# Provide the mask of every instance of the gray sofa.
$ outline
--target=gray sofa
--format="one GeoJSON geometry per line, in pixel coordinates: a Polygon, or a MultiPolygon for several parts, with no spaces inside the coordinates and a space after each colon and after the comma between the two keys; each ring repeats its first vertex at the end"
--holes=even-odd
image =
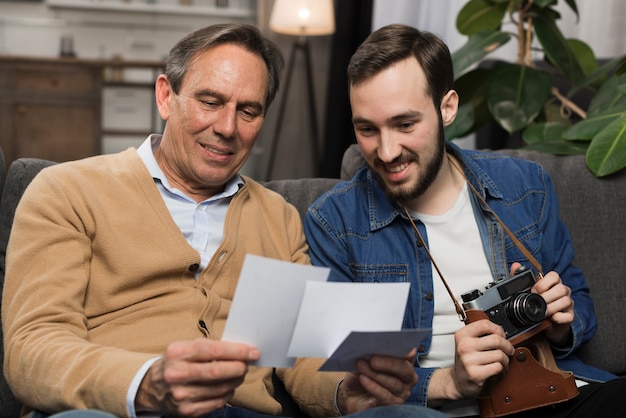
{"type": "MultiPolygon", "coordinates": [[[[544,166],[551,175],[560,199],[561,217],[569,227],[577,254],[576,263],[585,273],[595,301],[599,327],[597,334],[592,343],[581,349],[580,356],[586,361],[619,375],[626,376],[626,339],[623,331],[626,327],[626,315],[622,310],[626,305],[626,281],[622,277],[626,269],[626,252],[624,245],[626,234],[626,171],[608,178],[597,179],[587,171],[582,155],[561,157],[519,150],[505,150],[499,152],[536,161],[544,166]]],[[[20,159],[12,162],[7,172],[4,166],[4,158],[0,149],[0,186],[4,185],[0,198],[0,290],[4,280],[6,247],[16,205],[25,187],[41,169],[53,163],[49,161],[34,159],[20,159]]],[[[267,182],[266,186],[280,193],[304,215],[309,205],[322,193],[341,180],[339,179],[316,178],[310,179],[279,180],[267,182]]],[[[2,375],[0,375],[0,418],[18,417],[20,406],[11,393],[2,375]]],[[[357,146],[353,145],[344,154],[340,179],[348,179],[364,164],[357,146]]],[[[0,361],[4,353],[0,350],[0,361]]]]}

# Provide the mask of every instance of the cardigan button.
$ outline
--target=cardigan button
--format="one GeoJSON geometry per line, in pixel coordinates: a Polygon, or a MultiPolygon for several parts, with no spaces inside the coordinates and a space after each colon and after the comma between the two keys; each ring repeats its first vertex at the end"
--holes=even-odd
{"type": "Polygon", "coordinates": [[[198,263],[194,263],[190,265],[189,264],[188,271],[195,273],[199,268],[200,267],[198,263]]]}

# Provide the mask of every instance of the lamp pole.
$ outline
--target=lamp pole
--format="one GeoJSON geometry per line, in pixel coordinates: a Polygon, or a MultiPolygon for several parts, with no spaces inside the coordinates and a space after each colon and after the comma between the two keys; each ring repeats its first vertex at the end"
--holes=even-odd
{"type": "Polygon", "coordinates": [[[305,62],[305,73],[307,88],[307,95],[309,111],[309,121],[311,136],[311,157],[314,171],[313,176],[315,177],[319,175],[321,162],[319,157],[320,153],[318,144],[319,135],[313,82],[310,50],[308,40],[306,36],[299,36],[294,42],[290,53],[284,87],[283,94],[279,108],[275,130],[272,140],[265,178],[266,181],[270,180],[273,171],[278,143],[280,138],[289,92],[296,56],[298,51],[302,51],[305,62]]]}

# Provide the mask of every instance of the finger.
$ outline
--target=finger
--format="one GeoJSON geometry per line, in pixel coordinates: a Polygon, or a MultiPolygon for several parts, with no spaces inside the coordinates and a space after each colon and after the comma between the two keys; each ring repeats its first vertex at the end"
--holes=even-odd
{"type": "Polygon", "coordinates": [[[476,338],[487,335],[492,334],[498,335],[503,338],[507,338],[501,326],[487,319],[482,319],[471,323],[463,327],[456,333],[457,337],[456,338],[460,340],[467,338],[476,338]]]}
{"type": "Polygon", "coordinates": [[[185,359],[189,361],[203,362],[217,360],[257,361],[260,357],[258,349],[244,344],[225,341],[219,341],[204,339],[197,339],[192,341],[184,341],[171,343],[166,350],[165,354],[166,358],[178,358],[185,359]]]}
{"type": "Polygon", "coordinates": [[[481,320],[468,325],[463,328],[470,328],[469,332],[463,332],[467,330],[462,329],[455,334],[455,340],[456,352],[461,356],[466,356],[475,353],[494,350],[498,350],[507,355],[513,355],[514,351],[514,346],[507,340],[503,330],[499,325],[495,324],[488,320],[481,320]]]}
{"type": "Polygon", "coordinates": [[[359,374],[359,381],[361,385],[369,395],[368,397],[364,399],[370,406],[381,405],[399,404],[404,402],[410,395],[410,390],[413,385],[402,384],[397,379],[391,380],[388,376],[378,375],[374,378],[364,374],[359,374]]]}
{"type": "Polygon", "coordinates": [[[228,396],[228,397],[209,399],[191,402],[184,402],[176,404],[172,403],[171,407],[168,409],[172,415],[184,418],[192,418],[199,417],[226,406],[232,396],[228,396]]]}
{"type": "Polygon", "coordinates": [[[179,416],[179,406],[193,404],[197,401],[204,402],[212,401],[221,404],[231,398],[235,390],[243,381],[248,366],[243,362],[227,362],[197,363],[180,360],[168,360],[160,357],[149,369],[141,383],[135,398],[135,404],[138,410],[158,410],[172,412],[179,416]],[[230,371],[224,372],[224,363],[230,371]],[[210,366],[211,371],[201,370],[210,366]],[[231,374],[235,374],[235,377],[227,378],[231,374]],[[211,377],[219,376],[211,381],[211,377]]]}
{"type": "Polygon", "coordinates": [[[240,361],[228,361],[192,362],[185,360],[170,360],[166,359],[166,363],[164,372],[164,380],[171,385],[175,384],[188,383],[208,384],[213,385],[218,383],[225,382],[235,379],[243,379],[248,369],[247,363],[240,361]]]}
{"type": "MultiPolygon", "coordinates": [[[[410,395],[410,390],[417,382],[417,376],[412,365],[405,364],[405,368],[392,371],[385,366],[384,371],[378,371],[373,368],[372,360],[368,361],[362,360],[356,363],[359,371],[359,381],[366,392],[378,399],[378,403],[384,404],[402,402],[410,395]]],[[[378,369],[386,360],[383,359],[383,361],[375,365],[378,369]]],[[[395,369],[395,365],[391,368],[395,369]]]]}
{"type": "Polygon", "coordinates": [[[560,284],[561,282],[560,276],[555,272],[549,272],[540,279],[536,281],[531,290],[532,291],[542,295],[550,289],[560,284]]]}
{"type": "Polygon", "coordinates": [[[221,400],[229,400],[233,395],[237,387],[243,382],[243,378],[236,378],[214,382],[210,385],[199,383],[183,383],[172,386],[170,392],[170,397],[175,404],[192,403],[203,403],[211,400],[218,402],[221,400]]]}
{"type": "Polygon", "coordinates": [[[415,371],[413,365],[413,356],[403,358],[399,358],[391,356],[375,355],[371,357],[369,361],[358,361],[357,366],[359,372],[374,376],[377,374],[383,376],[387,375],[406,383],[412,383],[416,378],[415,371]]]}
{"type": "Polygon", "coordinates": [[[550,319],[552,323],[559,325],[570,325],[573,321],[575,316],[573,310],[572,311],[562,312],[558,312],[551,316],[550,319]]]}
{"type": "Polygon", "coordinates": [[[515,274],[515,272],[522,267],[522,264],[518,262],[513,262],[510,268],[510,276],[516,275],[515,274]]]}

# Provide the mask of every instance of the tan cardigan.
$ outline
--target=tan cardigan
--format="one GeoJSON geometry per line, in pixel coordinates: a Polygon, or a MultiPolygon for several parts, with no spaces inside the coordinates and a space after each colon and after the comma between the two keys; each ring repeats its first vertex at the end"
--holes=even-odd
{"type": "MultiPolygon", "coordinates": [[[[28,407],[52,412],[75,408],[97,408],[127,417],[126,394],[131,381],[142,364],[150,358],[162,354],[169,342],[205,337],[219,340],[223,330],[245,254],[249,253],[299,263],[309,263],[301,221],[294,207],[285,203],[282,197],[248,178],[229,206],[224,228],[224,240],[206,269],[195,280],[192,266],[200,262],[200,256],[187,242],[170,215],[150,175],[135,151],[131,149],[115,155],[101,156],[53,166],[42,171],[27,189],[18,207],[8,249],[6,280],[2,304],[2,315],[5,343],[4,371],[14,393],[28,407]],[[199,327],[200,320],[205,322],[208,332],[199,327]]],[[[292,369],[277,371],[288,389],[308,413],[319,416],[334,415],[334,391],[341,374],[315,372],[319,360],[304,360],[292,369]]],[[[281,406],[272,396],[271,369],[252,367],[244,383],[237,390],[231,404],[270,414],[280,414],[281,406]]]]}

